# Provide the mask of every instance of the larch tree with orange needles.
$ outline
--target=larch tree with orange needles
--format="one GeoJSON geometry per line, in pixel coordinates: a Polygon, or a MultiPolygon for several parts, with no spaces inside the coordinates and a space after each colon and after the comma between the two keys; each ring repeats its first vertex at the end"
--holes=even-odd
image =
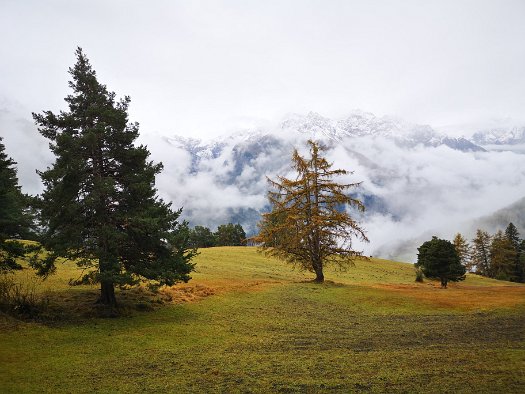
{"type": "Polygon", "coordinates": [[[365,208],[363,203],[347,194],[349,189],[358,187],[361,183],[341,184],[334,181],[334,177],[352,173],[342,169],[332,169],[332,165],[320,154],[327,149],[316,142],[309,140],[310,158],[301,157],[296,149],[292,156],[293,167],[297,173],[296,179],[288,179],[279,175],[277,180],[268,179],[271,189],[268,193],[271,211],[263,215],[259,226],[260,232],[254,239],[267,254],[289,262],[293,265],[316,274],[315,282],[324,282],[323,268],[330,263],[345,268],[354,264],[355,259],[363,254],[352,249],[352,239],[356,237],[368,243],[365,231],[346,209],[348,207],[364,212],[365,208]]]}

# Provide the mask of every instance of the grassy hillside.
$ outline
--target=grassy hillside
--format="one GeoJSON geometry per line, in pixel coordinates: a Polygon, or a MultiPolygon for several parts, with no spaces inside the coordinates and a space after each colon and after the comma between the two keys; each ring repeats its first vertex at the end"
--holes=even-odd
{"type": "MultiPolygon", "coordinates": [[[[525,286],[471,276],[464,282],[443,290],[434,282],[415,284],[412,265],[381,260],[361,261],[344,273],[327,271],[328,284],[310,284],[311,274],[291,270],[289,266],[258,254],[254,248],[214,248],[202,250],[197,260],[197,270],[189,284],[178,285],[153,296],[148,290],[119,292],[117,296],[128,308],[127,316],[114,319],[89,317],[97,290],[88,286],[69,288],[67,281],[79,274],[74,265],[66,264],[57,274],[39,287],[39,291],[51,293],[52,304],[65,316],[61,321],[21,323],[3,316],[0,328],[0,387],[2,392],[356,392],[523,392],[525,381],[525,286]]],[[[19,280],[32,281],[25,273],[19,273],[19,280]]]]}

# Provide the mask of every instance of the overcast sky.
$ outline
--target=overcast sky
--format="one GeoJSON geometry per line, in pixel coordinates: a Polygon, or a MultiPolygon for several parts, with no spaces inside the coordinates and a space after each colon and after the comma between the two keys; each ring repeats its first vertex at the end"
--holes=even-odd
{"type": "MultiPolygon", "coordinates": [[[[285,1],[146,1],[0,0],[0,110],[18,113],[29,118],[32,111],[66,109],[63,99],[68,92],[68,67],[73,66],[75,47],[82,46],[102,81],[119,96],[131,95],[131,120],[140,122],[142,135],[155,132],[207,138],[249,124],[255,119],[275,120],[287,113],[315,111],[330,117],[342,116],[357,108],[380,115],[395,115],[414,122],[430,124],[436,127],[511,118],[522,121],[525,116],[525,0],[425,1],[421,0],[377,1],[285,1]]],[[[0,130],[0,136],[15,131],[0,130]]]]}

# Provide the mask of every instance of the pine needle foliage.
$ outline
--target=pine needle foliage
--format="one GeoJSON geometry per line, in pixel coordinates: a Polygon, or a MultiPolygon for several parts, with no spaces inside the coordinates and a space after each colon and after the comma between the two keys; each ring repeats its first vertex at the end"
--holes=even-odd
{"type": "Polygon", "coordinates": [[[352,249],[352,241],[354,237],[369,242],[365,232],[358,222],[345,209],[350,207],[362,212],[366,209],[361,201],[348,195],[347,190],[358,187],[361,183],[341,184],[334,181],[335,177],[353,173],[340,169],[332,169],[332,165],[321,154],[327,148],[309,139],[310,158],[302,157],[295,149],[292,156],[293,169],[298,173],[295,179],[290,179],[280,176],[276,180],[268,179],[271,188],[267,195],[272,208],[270,212],[263,215],[259,225],[260,233],[254,239],[267,254],[281,259],[293,265],[316,274],[315,282],[324,282],[323,268],[328,264],[334,264],[343,269],[353,264],[354,259],[363,254],[352,249]]]}

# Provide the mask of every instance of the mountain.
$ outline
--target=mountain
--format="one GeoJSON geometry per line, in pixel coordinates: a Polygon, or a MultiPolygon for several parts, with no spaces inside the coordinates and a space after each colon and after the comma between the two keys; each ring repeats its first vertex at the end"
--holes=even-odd
{"type": "Polygon", "coordinates": [[[324,117],[312,111],[306,115],[292,114],[288,116],[276,126],[265,128],[256,128],[239,132],[207,142],[203,142],[197,139],[174,136],[166,140],[172,144],[183,147],[197,159],[204,157],[209,158],[218,156],[223,148],[232,142],[241,145],[246,143],[271,139],[273,143],[285,136],[289,139],[295,135],[316,139],[329,143],[339,142],[348,138],[355,138],[368,137],[392,140],[401,147],[412,148],[419,146],[432,147],[446,146],[450,148],[464,152],[482,152],[486,150],[463,137],[456,138],[448,136],[438,132],[428,125],[421,125],[411,124],[392,117],[377,117],[370,112],[354,111],[346,118],[335,120],[324,117]]]}
{"type": "Polygon", "coordinates": [[[375,137],[391,139],[401,146],[414,147],[421,145],[429,147],[436,147],[444,145],[457,150],[468,152],[485,151],[485,149],[462,137],[458,138],[449,137],[436,131],[428,125],[417,125],[408,123],[393,117],[377,117],[370,112],[355,111],[347,117],[337,120],[326,118],[314,112],[310,112],[306,116],[293,114],[281,122],[280,129],[285,132],[297,132],[309,135],[314,138],[327,139],[339,141],[345,138],[368,137],[375,137]]]}
{"type": "Polygon", "coordinates": [[[489,215],[484,216],[471,222],[469,227],[471,233],[474,233],[476,229],[488,229],[505,230],[505,229],[511,221],[516,226],[522,237],[525,237],[525,197],[505,207],[500,209],[489,215]]]}
{"type": "MultiPolygon", "coordinates": [[[[492,233],[507,222],[522,223],[522,209],[496,213],[525,197],[525,144],[518,144],[523,135],[522,128],[512,126],[507,122],[493,122],[486,130],[476,125],[462,125],[461,130],[479,130],[478,138],[470,140],[448,136],[427,125],[417,125],[392,117],[377,117],[368,112],[355,111],[340,119],[331,119],[312,112],[304,115],[292,114],[276,122],[243,129],[216,139],[207,141],[172,135],[144,133],[140,142],[148,146],[153,161],[164,163],[164,169],[155,181],[159,194],[175,208],[183,207],[183,217],[193,225],[204,225],[214,229],[219,225],[230,222],[241,223],[249,235],[256,232],[260,213],[268,209],[266,194],[268,190],[267,176],[272,179],[280,175],[293,178],[294,173],[290,166],[290,158],[294,147],[305,153],[307,138],[319,139],[330,148],[326,153],[328,160],[334,163],[334,168],[343,168],[354,173],[339,180],[346,183],[361,182],[354,195],[363,200],[367,209],[363,216],[356,216],[367,230],[371,243],[366,245],[354,244],[355,248],[371,255],[409,261],[415,257],[417,244],[406,242],[414,239],[426,241],[434,234],[450,240],[457,231],[468,232],[468,224],[481,218],[502,217],[502,220],[485,220],[478,225],[492,233]],[[482,139],[480,130],[500,131],[496,140],[485,131],[482,139]],[[496,142],[501,144],[480,146],[474,143],[496,142]]],[[[52,162],[52,154],[41,147],[47,144],[36,131],[31,121],[5,117],[0,108],[0,129],[11,130],[5,136],[6,146],[11,149],[9,153],[18,162],[19,175],[24,191],[35,194],[41,192],[41,185],[34,168],[43,169],[52,162]]]]}
{"type": "Polygon", "coordinates": [[[274,179],[278,176],[294,177],[294,173],[290,165],[290,158],[294,148],[305,154],[306,140],[313,138],[319,140],[328,147],[327,158],[334,166],[355,172],[340,181],[347,183],[362,182],[359,188],[354,190],[354,196],[363,200],[367,210],[363,216],[353,212],[367,230],[372,242],[368,245],[355,244],[356,248],[374,256],[410,261],[414,259],[418,242],[436,235],[449,239],[458,231],[465,231],[465,225],[480,217],[487,217],[525,196],[525,153],[485,149],[464,138],[453,138],[438,132],[428,125],[416,125],[391,117],[377,117],[370,113],[355,111],[347,117],[333,120],[313,112],[303,115],[292,114],[274,124],[249,128],[209,141],[205,141],[177,136],[160,136],[159,142],[148,140],[148,146],[152,151],[152,156],[164,163],[164,170],[158,177],[157,186],[162,196],[176,207],[184,206],[183,215],[192,225],[204,225],[214,229],[219,225],[230,222],[242,224],[248,235],[256,233],[260,213],[268,209],[266,194],[268,190],[267,177],[274,179]]]}
{"type": "Polygon", "coordinates": [[[525,127],[511,126],[513,127],[492,128],[487,130],[479,131],[473,134],[472,141],[477,144],[484,145],[508,145],[525,144],[525,127]]]}

